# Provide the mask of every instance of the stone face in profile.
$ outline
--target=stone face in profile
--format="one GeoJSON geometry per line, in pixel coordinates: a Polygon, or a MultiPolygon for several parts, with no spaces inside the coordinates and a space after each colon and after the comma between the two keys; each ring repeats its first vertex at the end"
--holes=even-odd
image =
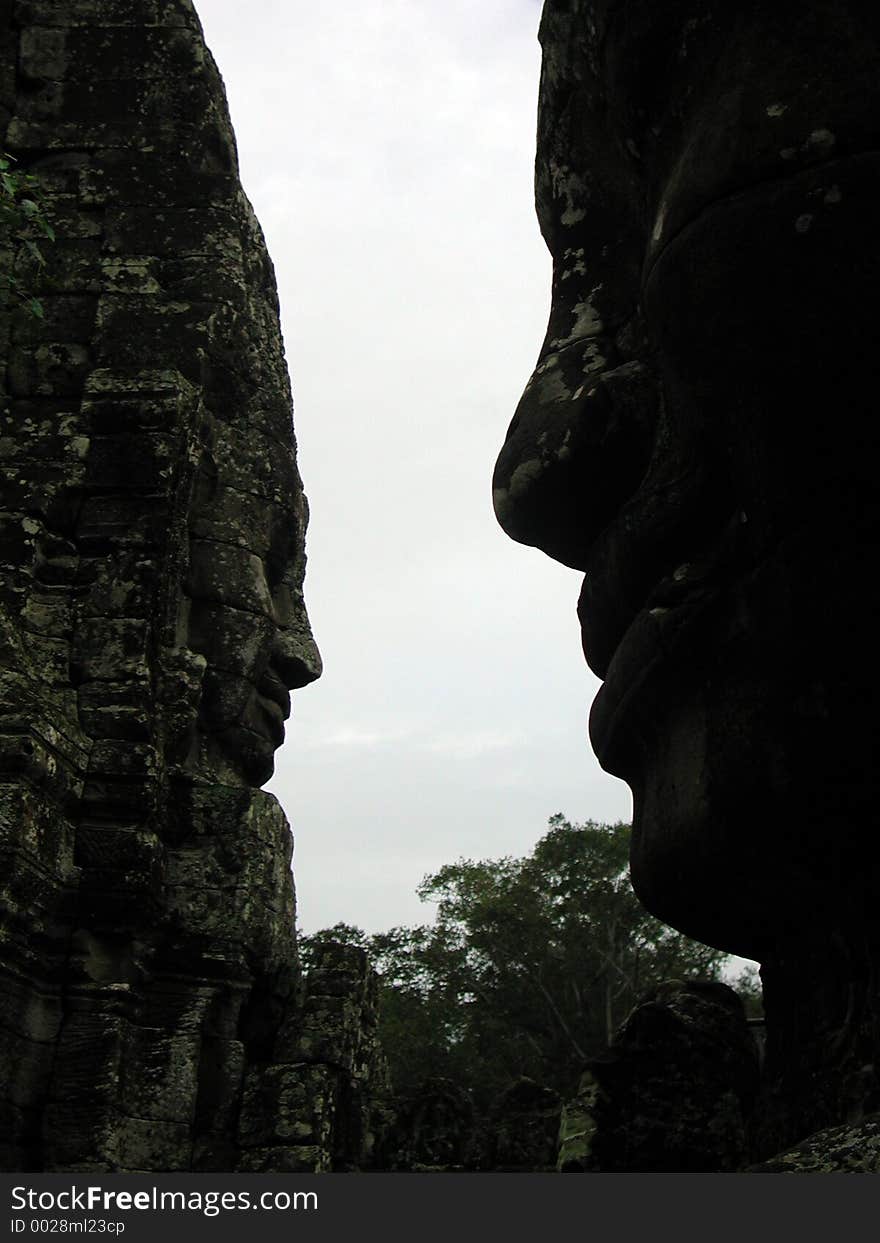
{"type": "Polygon", "coordinates": [[[566,1106],[560,1131],[559,1168],[561,1172],[736,1172],[748,1163],[748,1124],[759,1082],[759,1054],[737,995],[725,984],[669,980],[643,999],[622,1024],[606,1052],[590,1062],[582,1078],[577,1097],[566,1106]]]}
{"type": "Polygon", "coordinates": [[[320,659],[311,636],[302,598],[303,544],[306,508],[292,452],[290,429],[280,416],[273,432],[260,432],[245,412],[232,424],[210,415],[202,425],[189,528],[185,645],[206,662],[197,725],[196,767],[259,785],[271,775],[275,750],[281,743],[290,706],[289,690],[306,685],[320,674],[320,659]]]}
{"type": "MultiPolygon", "coordinates": [[[[361,1092],[357,1126],[344,1119],[353,1068],[371,1062],[371,985],[363,964],[307,987],[296,964],[290,831],[277,800],[256,788],[270,775],[289,709],[289,693],[321,672],[302,597],[306,506],[297,469],[274,276],[258,225],[242,190],[223,88],[189,0],[129,4],[106,0],[17,0],[0,20],[0,116],[8,149],[41,180],[56,237],[38,288],[44,320],[6,308],[0,320],[5,368],[0,444],[4,473],[0,526],[0,850],[3,866],[0,1069],[0,1165],[5,1169],[312,1169],[357,1162],[369,1129],[369,1101],[361,1092]],[[301,1046],[301,1024],[317,1030],[324,992],[351,1003],[344,1038],[301,1046]]],[[[6,239],[4,263],[21,262],[6,239]]]]}
{"type": "Polygon", "coordinates": [[[586,573],[579,608],[587,661],[604,682],[591,714],[591,736],[602,765],[628,781],[634,793],[633,881],[651,911],[691,935],[765,963],[770,1067],[786,1061],[803,1105],[812,1065],[828,1072],[809,1126],[840,1117],[851,1067],[876,1063],[876,1026],[868,983],[877,957],[880,854],[871,825],[877,796],[878,716],[876,562],[880,522],[877,328],[872,306],[880,278],[877,234],[880,17],[854,0],[814,0],[806,6],[605,0],[546,0],[541,33],[544,55],[538,128],[537,207],[555,266],[549,331],[495,469],[495,511],[509,534],[586,573]],[[795,1011],[822,1017],[794,1037],[795,1011]]]}

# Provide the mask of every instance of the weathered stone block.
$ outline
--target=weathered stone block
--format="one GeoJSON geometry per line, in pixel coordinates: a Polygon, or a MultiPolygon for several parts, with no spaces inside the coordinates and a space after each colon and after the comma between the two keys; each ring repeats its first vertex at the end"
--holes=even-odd
{"type": "MultiPolygon", "coordinates": [[[[200,1048],[198,1037],[194,1035],[169,1036],[161,1027],[132,1027],[128,1035],[124,1051],[124,1069],[121,1092],[122,1107],[125,1113],[147,1120],[177,1123],[188,1129],[194,1120],[200,1048]]],[[[151,1168],[148,1162],[143,1168],[151,1168]]]]}
{"type": "Polygon", "coordinates": [[[174,460],[178,441],[158,434],[130,435],[111,435],[92,438],[87,464],[87,485],[93,489],[117,490],[125,488],[160,490],[165,485],[174,460]]]}
{"type": "Polygon", "coordinates": [[[796,1146],[764,1162],[749,1167],[747,1172],[779,1174],[800,1173],[812,1174],[835,1173],[880,1173],[880,1118],[875,1115],[849,1125],[825,1129],[811,1136],[796,1146]]]}
{"type": "Polygon", "coordinates": [[[19,72],[33,82],[64,78],[69,65],[69,57],[67,51],[68,31],[62,27],[26,27],[21,32],[19,44],[19,72]]]}
{"type": "Polygon", "coordinates": [[[96,342],[97,356],[102,362],[112,358],[122,367],[135,367],[145,351],[162,358],[191,381],[199,378],[198,360],[207,343],[208,335],[203,308],[185,303],[173,303],[153,297],[119,293],[105,293],[99,302],[96,342]]]}
{"type": "MultiPolygon", "coordinates": [[[[108,81],[120,78],[141,82],[157,80],[179,85],[179,79],[202,72],[208,55],[203,42],[189,26],[173,30],[154,28],[138,23],[126,26],[74,26],[64,32],[64,49],[66,53],[65,75],[85,81],[96,81],[105,86],[108,81]]],[[[71,105],[78,116],[83,116],[77,100],[71,105]]]]}
{"type": "MultiPolygon", "coordinates": [[[[0,557],[6,565],[27,565],[34,558],[35,538],[34,523],[22,514],[4,514],[0,520],[0,557]]],[[[0,440],[0,454],[3,454],[5,444],[9,443],[9,448],[14,451],[15,447],[11,437],[0,440]]]]}
{"type": "MultiPolygon", "coordinates": [[[[38,318],[26,312],[16,314],[12,326],[12,340],[16,343],[26,343],[31,346],[38,346],[48,339],[88,345],[93,340],[96,314],[96,306],[93,298],[82,296],[49,295],[40,299],[44,315],[38,318]]],[[[68,411],[68,417],[76,417],[76,411],[68,411]]]]}
{"type": "Polygon", "coordinates": [[[60,595],[53,588],[36,584],[20,615],[23,628],[55,638],[64,638],[69,634],[71,623],[69,599],[60,595]]]}
{"type": "Polygon", "coordinates": [[[169,517],[167,497],[150,498],[146,505],[138,498],[123,494],[106,495],[87,498],[82,508],[78,535],[84,550],[99,549],[103,551],[112,544],[135,545],[152,548],[160,545],[163,533],[167,530],[169,517]]]}
{"type": "Polygon", "coordinates": [[[23,1109],[15,1105],[10,1101],[0,1101],[0,1167],[7,1172],[30,1169],[31,1154],[39,1150],[40,1111],[23,1109]]]}
{"type": "Polygon", "coordinates": [[[93,823],[85,822],[78,827],[76,837],[76,863],[82,867],[103,871],[113,870],[149,876],[153,870],[161,867],[161,853],[159,844],[152,832],[133,826],[126,827],[102,822],[93,823]]]}
{"type": "Polygon", "coordinates": [[[39,860],[42,867],[62,879],[72,879],[73,851],[73,828],[57,812],[57,799],[54,792],[38,791],[19,781],[9,781],[10,773],[0,786],[0,847],[18,853],[25,850],[39,860]]]}
{"type": "Polygon", "coordinates": [[[330,1172],[332,1168],[329,1154],[319,1146],[311,1145],[287,1147],[278,1146],[247,1149],[241,1155],[240,1171],[244,1173],[321,1173],[330,1172]]]}
{"type": "Polygon", "coordinates": [[[149,687],[145,682],[134,681],[87,683],[78,688],[78,710],[83,726],[92,738],[106,738],[110,737],[129,738],[133,741],[142,741],[152,736],[149,727],[152,703],[149,687]]]}
{"type": "Polygon", "coordinates": [[[56,119],[32,120],[22,116],[15,116],[7,128],[8,145],[17,151],[27,153],[48,151],[57,152],[79,151],[84,145],[87,149],[112,148],[132,149],[145,143],[137,124],[120,122],[94,122],[90,125],[74,124],[56,119]]]}
{"type": "Polygon", "coordinates": [[[75,682],[106,681],[115,682],[124,677],[134,682],[148,680],[147,647],[150,626],[145,620],[136,618],[103,618],[84,618],[79,625],[72,647],[72,662],[75,668],[75,682]]]}
{"type": "Polygon", "coordinates": [[[87,348],[78,342],[55,342],[34,347],[15,347],[9,354],[9,384],[11,394],[15,397],[48,396],[73,396],[81,391],[83,381],[91,365],[91,357],[87,348]]]}
{"type": "MultiPolygon", "coordinates": [[[[136,26],[142,23],[156,23],[160,6],[159,0],[140,0],[138,10],[134,10],[128,0],[14,0],[14,18],[24,27],[31,26],[53,28],[81,25],[88,26],[136,26]]],[[[167,3],[163,0],[162,7],[172,9],[181,6],[167,3]]]]}
{"type": "Polygon", "coordinates": [[[189,1170],[191,1153],[191,1127],[186,1123],[176,1123],[147,1118],[139,1118],[123,1114],[115,1124],[116,1134],[120,1137],[115,1149],[117,1168],[144,1171],[163,1171],[172,1172],[189,1170]]]}
{"type": "Polygon", "coordinates": [[[243,260],[240,217],[227,204],[222,207],[169,207],[159,212],[139,206],[109,209],[107,215],[107,248],[108,252],[143,254],[177,259],[193,256],[209,257],[239,269],[243,260]]]}
{"type": "Polygon", "coordinates": [[[328,1067],[292,1065],[270,1067],[251,1072],[246,1080],[239,1126],[241,1141],[246,1148],[281,1142],[294,1145],[313,1144],[325,1149],[330,1140],[338,1081],[336,1073],[328,1067]]]}

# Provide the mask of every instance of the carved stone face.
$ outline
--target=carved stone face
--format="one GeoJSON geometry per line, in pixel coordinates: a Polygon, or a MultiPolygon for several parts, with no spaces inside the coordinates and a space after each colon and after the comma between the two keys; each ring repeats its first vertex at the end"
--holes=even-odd
{"type": "Polygon", "coordinates": [[[537,204],[555,270],[549,331],[495,469],[495,511],[509,534],[586,573],[579,609],[587,661],[605,682],[591,713],[591,737],[603,766],[627,780],[634,792],[633,880],[646,905],[669,923],[722,947],[759,958],[767,944],[826,908],[862,910],[878,899],[878,849],[865,827],[876,800],[880,696],[874,655],[878,617],[871,584],[880,532],[878,346],[874,317],[863,314],[880,286],[876,217],[880,186],[877,18],[842,0],[790,6],[548,0],[542,25],[544,56],[538,131],[537,204]]]}
{"type": "Polygon", "coordinates": [[[201,762],[219,780],[231,777],[259,786],[272,775],[275,751],[284,739],[284,722],[290,714],[290,690],[307,685],[321,674],[321,661],[309,627],[302,595],[304,561],[303,544],[307,512],[290,445],[261,432],[209,419],[202,432],[204,447],[200,459],[190,523],[188,646],[206,659],[198,724],[201,762]]]}

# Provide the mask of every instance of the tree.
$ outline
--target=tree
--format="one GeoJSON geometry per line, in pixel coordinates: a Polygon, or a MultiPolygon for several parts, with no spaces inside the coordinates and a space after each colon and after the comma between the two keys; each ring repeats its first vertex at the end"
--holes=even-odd
{"type": "Polygon", "coordinates": [[[425,878],[418,890],[421,899],[437,903],[436,923],[369,936],[350,928],[374,960],[383,978],[381,997],[382,1037],[398,1092],[415,1088],[422,1077],[441,1075],[455,1080],[484,1102],[523,1074],[565,1093],[573,1090],[584,1062],[608,1045],[618,1025],[645,992],[663,980],[678,977],[717,979],[727,959],[721,952],[687,939],[650,916],[636,899],[628,878],[629,825],[568,822],[561,814],[551,818],[547,832],[527,857],[477,861],[460,860],[425,878]]]}

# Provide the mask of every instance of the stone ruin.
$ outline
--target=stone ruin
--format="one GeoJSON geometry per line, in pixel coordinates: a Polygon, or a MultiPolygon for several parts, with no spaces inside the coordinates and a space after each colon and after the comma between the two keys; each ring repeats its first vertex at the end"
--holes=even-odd
{"type": "Polygon", "coordinates": [[[188,0],[7,0],[0,7],[0,146],[38,177],[56,236],[43,271],[25,270],[13,238],[3,238],[2,277],[21,272],[43,304],[42,320],[9,297],[0,317],[4,362],[1,426],[0,583],[0,1169],[312,1171],[355,1168],[368,1157],[384,1074],[375,1039],[375,981],[362,953],[330,949],[304,981],[296,957],[290,830],[277,800],[257,788],[270,776],[294,689],[321,673],[302,596],[307,508],[296,464],[290,391],[280,332],[274,276],[258,224],[239,183],[235,145],[221,81],[188,0]]]}
{"type": "MultiPolygon", "coordinates": [[[[651,912],[688,935],[761,963],[766,1015],[766,1055],[749,1128],[753,1162],[830,1127],[828,1168],[842,1168],[860,1133],[876,1152],[876,1122],[860,1120],[880,1108],[877,1071],[880,1052],[880,848],[876,825],[880,744],[877,561],[880,544],[879,422],[880,358],[874,306],[880,281],[877,208],[880,197],[880,10],[853,0],[728,4],[725,0],[545,0],[535,193],[539,218],[553,261],[552,305],[546,339],[498,460],[494,481],[496,514],[508,534],[585,573],[579,608],[586,660],[604,683],[592,709],[590,733],[602,766],[630,783],[634,798],[632,872],[635,889],[651,912]]],[[[821,1166],[821,1139],[785,1164],[786,1170],[821,1166]]],[[[628,1168],[607,1134],[603,1169],[628,1168]]],[[[620,1140],[621,1117],[606,1123],[620,1140]]]]}

